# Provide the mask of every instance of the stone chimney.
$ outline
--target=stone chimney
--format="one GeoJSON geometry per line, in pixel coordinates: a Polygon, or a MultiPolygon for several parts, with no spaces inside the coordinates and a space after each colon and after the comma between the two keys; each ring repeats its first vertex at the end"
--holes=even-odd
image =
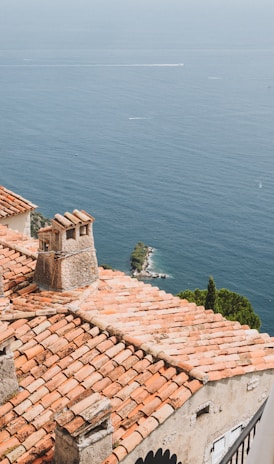
{"type": "Polygon", "coordinates": [[[0,322],[0,405],[4,403],[7,399],[18,391],[18,384],[15,370],[13,354],[11,348],[11,342],[13,341],[14,331],[8,328],[7,326],[0,322]]]}
{"type": "Polygon", "coordinates": [[[87,213],[83,211],[74,210],[72,214],[67,212],[64,215],[56,214],[52,222],[51,226],[41,229],[38,233],[39,243],[38,257],[34,277],[34,281],[38,284],[40,288],[55,291],[64,291],[83,286],[89,285],[98,278],[98,267],[92,229],[94,218],[87,213]]]}
{"type": "Polygon", "coordinates": [[[101,464],[112,452],[112,427],[110,422],[111,406],[110,401],[106,398],[102,397],[99,393],[91,393],[79,402],[75,401],[60,413],[56,415],[55,447],[54,464],[101,464]]]}

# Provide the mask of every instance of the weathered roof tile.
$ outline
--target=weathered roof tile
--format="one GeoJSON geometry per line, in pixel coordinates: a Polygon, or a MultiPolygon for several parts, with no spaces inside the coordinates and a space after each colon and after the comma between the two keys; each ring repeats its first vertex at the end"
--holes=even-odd
{"type": "MultiPolygon", "coordinates": [[[[119,444],[104,464],[115,464],[126,455],[199,389],[208,378],[212,381],[259,370],[274,368],[274,340],[266,334],[262,334],[234,322],[225,320],[222,316],[168,294],[152,286],[131,278],[121,272],[100,269],[98,285],[61,293],[41,291],[31,285],[31,276],[27,287],[19,288],[30,276],[26,273],[23,281],[19,273],[29,267],[32,273],[36,257],[0,241],[0,263],[7,258],[4,262],[7,288],[9,292],[18,292],[2,317],[10,318],[9,327],[14,330],[15,363],[20,379],[20,391],[5,405],[0,408],[0,432],[5,443],[14,438],[14,455],[10,450],[10,459],[17,459],[18,464],[33,462],[39,453],[47,461],[53,458],[54,415],[73,402],[77,395],[84,395],[89,390],[100,393],[110,399],[113,408],[112,419],[114,434],[119,444]],[[31,429],[33,434],[24,436],[31,429]]],[[[66,423],[72,433],[76,433],[82,424],[69,413],[66,423]]],[[[14,243],[23,238],[13,233],[14,243]]]]}

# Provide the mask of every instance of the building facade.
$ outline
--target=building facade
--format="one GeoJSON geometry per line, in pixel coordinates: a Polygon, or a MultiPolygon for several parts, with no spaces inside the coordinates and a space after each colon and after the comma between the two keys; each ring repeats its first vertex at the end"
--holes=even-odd
{"type": "Polygon", "coordinates": [[[10,228],[26,235],[30,237],[31,231],[31,212],[34,211],[37,206],[25,199],[21,196],[9,190],[2,186],[0,186],[0,224],[10,228]]]}
{"type": "Polygon", "coordinates": [[[10,230],[2,226],[0,230],[0,263],[1,269],[0,324],[0,460],[1,464],[53,463],[136,464],[216,464],[266,398],[273,382],[274,356],[274,338],[233,321],[227,321],[222,316],[169,294],[149,284],[130,277],[121,272],[98,268],[92,230],[93,219],[88,213],[76,211],[55,216],[51,226],[40,231],[39,242],[23,240],[22,235],[14,232],[9,242],[10,230]],[[36,244],[37,253],[32,252],[36,244]]]}

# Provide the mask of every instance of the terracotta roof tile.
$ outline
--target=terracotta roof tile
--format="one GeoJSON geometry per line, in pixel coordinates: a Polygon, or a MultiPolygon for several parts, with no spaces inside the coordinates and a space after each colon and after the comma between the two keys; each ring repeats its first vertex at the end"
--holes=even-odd
{"type": "Polygon", "coordinates": [[[26,440],[31,434],[35,432],[35,429],[33,425],[28,423],[26,423],[18,430],[17,434],[19,441],[22,442],[26,440]]]}
{"type": "Polygon", "coordinates": [[[104,395],[111,399],[113,397],[120,391],[121,387],[119,383],[117,382],[113,382],[107,386],[102,392],[104,395]]]}
{"type": "Polygon", "coordinates": [[[173,407],[177,409],[178,408],[180,407],[190,398],[191,394],[190,390],[188,390],[185,386],[181,386],[179,390],[176,391],[170,395],[170,402],[173,407]]]}
{"type": "Polygon", "coordinates": [[[0,433],[0,443],[1,443],[9,439],[10,437],[10,433],[7,432],[7,430],[2,430],[0,433]]]}
{"type": "Polygon", "coordinates": [[[119,380],[120,376],[125,373],[125,369],[122,365],[117,367],[113,369],[113,371],[108,374],[108,377],[113,381],[119,380]]]}
{"type": "Polygon", "coordinates": [[[118,462],[122,461],[123,457],[124,459],[128,453],[127,449],[123,446],[119,445],[121,446],[117,446],[113,451],[113,455],[117,458],[118,462]]]}
{"type": "MultiPolygon", "coordinates": [[[[20,416],[32,406],[32,402],[28,399],[24,399],[26,400],[20,402],[14,409],[15,413],[20,416]]],[[[19,394],[22,393],[21,391],[19,394]]]]}
{"type": "MultiPolygon", "coordinates": [[[[119,377],[118,381],[122,387],[123,386],[128,385],[129,382],[135,378],[136,378],[137,374],[134,368],[130,368],[119,377]]],[[[125,365],[124,368],[126,369],[125,365]]]]}
{"type": "Polygon", "coordinates": [[[7,440],[0,443],[0,456],[4,456],[8,451],[20,445],[20,443],[17,437],[13,436],[15,437],[12,437],[7,440]]]}
{"type": "Polygon", "coordinates": [[[153,413],[153,416],[160,424],[164,422],[167,418],[171,416],[174,411],[173,407],[170,404],[166,403],[162,405],[153,413]]]}
{"type": "Polygon", "coordinates": [[[142,439],[143,439],[141,434],[136,431],[133,432],[133,433],[124,440],[123,441],[123,447],[126,449],[127,453],[128,453],[134,449],[137,445],[141,443],[142,439]]]}
{"type": "Polygon", "coordinates": [[[41,404],[35,404],[28,407],[27,411],[22,414],[23,418],[27,420],[27,421],[31,421],[38,415],[45,410],[41,404]]]}
{"type": "Polygon", "coordinates": [[[83,367],[83,363],[82,362],[78,360],[74,361],[71,358],[71,362],[70,362],[65,369],[64,365],[62,368],[64,373],[67,377],[71,377],[72,375],[77,373],[83,367]]]}
{"type": "Polygon", "coordinates": [[[73,435],[76,432],[82,427],[85,422],[83,418],[78,416],[79,417],[74,417],[73,420],[66,424],[65,423],[65,428],[69,433],[73,435]]]}
{"type": "Polygon", "coordinates": [[[1,464],[10,464],[10,462],[8,458],[4,458],[1,462],[1,464]]]}
{"type": "Polygon", "coordinates": [[[16,416],[15,412],[14,411],[10,411],[4,416],[0,418],[0,429],[10,423],[16,416]]]}
{"type": "MultiPolygon", "coordinates": [[[[31,463],[40,452],[46,461],[51,459],[55,425],[54,415],[73,402],[77,395],[84,395],[89,388],[93,393],[98,392],[110,399],[113,408],[112,419],[114,434],[119,443],[109,458],[109,463],[117,463],[161,423],[173,414],[174,410],[182,406],[188,398],[201,388],[206,380],[221,379],[254,371],[274,368],[274,339],[237,323],[225,320],[221,315],[189,303],[119,272],[100,269],[98,285],[59,294],[37,290],[14,298],[5,313],[10,319],[9,327],[14,330],[15,362],[20,380],[20,391],[5,405],[0,408],[0,432],[5,442],[15,437],[13,459],[17,459],[18,464],[31,463]],[[24,438],[22,432],[33,430],[33,437],[24,438]],[[20,313],[25,319],[12,320],[12,316],[20,318],[20,313]]],[[[8,263],[14,261],[13,268],[17,272],[27,265],[25,258],[30,258],[29,265],[33,266],[35,258],[3,244],[0,250],[0,266],[2,250],[9,257],[5,265],[9,274],[8,263]]],[[[66,422],[73,433],[77,432],[82,421],[69,414],[66,422]]],[[[7,282],[11,289],[16,288],[24,282],[13,284],[14,277],[10,273],[7,282]]]]}
{"type": "Polygon", "coordinates": [[[36,205],[25,199],[21,196],[7,189],[3,186],[0,186],[0,217],[5,217],[21,213],[30,211],[36,208],[36,205]]]}
{"type": "Polygon", "coordinates": [[[59,372],[60,374],[61,369],[57,364],[53,364],[42,376],[45,382],[46,381],[53,379],[59,372]]]}
{"type": "Polygon", "coordinates": [[[84,386],[77,384],[77,386],[69,391],[67,394],[67,398],[70,400],[71,400],[76,397],[82,394],[86,391],[84,387],[84,386]]]}
{"type": "Polygon", "coordinates": [[[103,378],[102,375],[98,372],[95,371],[85,379],[82,383],[83,386],[87,389],[89,389],[95,384],[103,378]]]}
{"type": "Polygon", "coordinates": [[[46,408],[50,406],[56,402],[54,401],[57,401],[61,397],[60,393],[55,390],[56,391],[50,392],[43,397],[42,396],[41,403],[45,409],[46,408]]]}
{"type": "Polygon", "coordinates": [[[25,447],[24,447],[21,445],[19,445],[19,446],[13,449],[8,453],[7,452],[6,457],[10,463],[12,463],[17,462],[19,457],[23,455],[25,452],[25,447]]]}
{"type": "Polygon", "coordinates": [[[10,399],[10,401],[13,405],[14,407],[21,403],[30,396],[30,394],[28,390],[24,390],[20,392],[17,395],[10,399]]]}
{"type": "Polygon", "coordinates": [[[9,402],[7,402],[2,405],[0,405],[0,417],[3,417],[9,412],[13,409],[13,405],[12,403],[8,401],[9,402]]]}
{"type": "Polygon", "coordinates": [[[135,382],[135,383],[137,387],[130,395],[132,399],[137,400],[135,401],[139,404],[142,404],[144,400],[148,397],[150,397],[150,395],[148,391],[145,387],[145,386],[139,384],[139,382],[135,382]],[[138,384],[140,386],[137,386],[138,384]]]}
{"type": "MultiPolygon", "coordinates": [[[[144,405],[139,409],[147,416],[149,416],[153,414],[153,412],[157,410],[162,403],[161,399],[158,397],[152,397],[152,398],[149,396],[143,401],[144,405]]],[[[171,400],[173,404],[173,400],[171,398],[171,400]]]]}
{"type": "Polygon", "coordinates": [[[50,391],[57,390],[60,385],[67,380],[66,376],[61,372],[58,373],[52,378],[53,379],[48,381],[46,386],[50,391]]]}
{"type": "Polygon", "coordinates": [[[153,416],[152,416],[148,418],[137,427],[136,431],[140,433],[143,438],[145,438],[152,432],[156,429],[159,424],[158,420],[153,416]]]}
{"type": "Polygon", "coordinates": [[[108,377],[104,377],[94,384],[93,385],[93,390],[96,392],[100,392],[102,391],[109,386],[112,382],[108,377]]]}
{"type": "Polygon", "coordinates": [[[89,362],[90,356],[93,356],[90,352],[89,348],[86,344],[76,349],[71,353],[71,357],[75,360],[81,358],[81,362],[84,364],[89,362]]]}
{"type": "MultiPolygon", "coordinates": [[[[36,389],[35,390],[30,396],[29,394],[29,399],[31,402],[33,404],[37,403],[40,399],[42,399],[45,395],[49,393],[48,389],[43,385],[40,388],[36,389]]],[[[26,393],[29,390],[25,390],[26,393]]]]}

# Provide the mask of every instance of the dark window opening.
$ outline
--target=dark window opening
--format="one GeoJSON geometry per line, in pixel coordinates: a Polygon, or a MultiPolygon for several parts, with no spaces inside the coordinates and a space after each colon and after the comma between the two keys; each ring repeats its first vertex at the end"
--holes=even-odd
{"type": "Polygon", "coordinates": [[[140,458],[134,463],[137,464],[183,464],[180,462],[178,462],[178,458],[177,458],[176,454],[171,454],[170,450],[166,450],[164,451],[160,448],[155,454],[152,450],[146,455],[145,459],[140,458]]]}
{"type": "Polygon", "coordinates": [[[42,241],[42,250],[46,252],[47,251],[49,250],[49,242],[47,241],[42,241]]]}
{"type": "Polygon", "coordinates": [[[76,238],[75,233],[75,229],[68,229],[66,232],[66,239],[74,239],[76,238]]]}
{"type": "Polygon", "coordinates": [[[207,406],[203,407],[203,408],[196,412],[196,418],[197,418],[205,414],[208,414],[210,412],[210,408],[208,404],[207,406]]]}
{"type": "Polygon", "coordinates": [[[6,348],[4,348],[0,350],[0,356],[3,356],[7,354],[6,352],[6,348]]]}

